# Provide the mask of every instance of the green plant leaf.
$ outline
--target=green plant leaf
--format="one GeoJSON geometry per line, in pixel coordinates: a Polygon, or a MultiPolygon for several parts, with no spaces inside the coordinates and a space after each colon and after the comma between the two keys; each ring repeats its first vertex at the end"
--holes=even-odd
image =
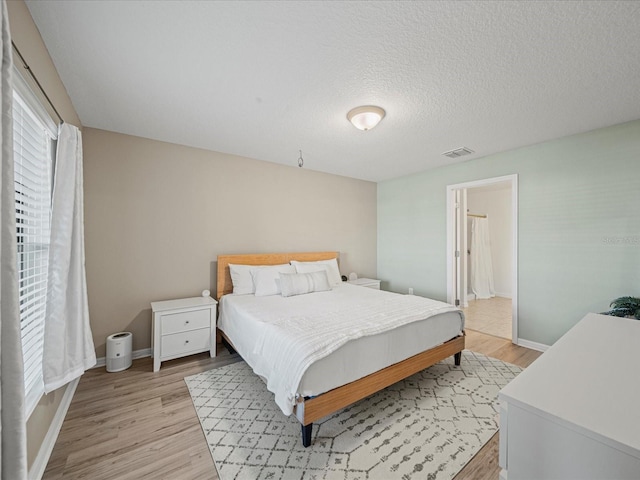
{"type": "Polygon", "coordinates": [[[625,297],[620,297],[612,301],[610,305],[612,307],[625,307],[632,308],[636,310],[640,308],[640,298],[633,297],[629,296],[623,296],[625,297]]]}
{"type": "Polygon", "coordinates": [[[607,315],[621,317],[626,317],[627,315],[631,315],[635,314],[635,310],[630,309],[626,308],[614,308],[605,313],[607,315]]]}
{"type": "Polygon", "coordinates": [[[610,305],[611,309],[603,314],[612,316],[623,317],[633,317],[640,320],[640,298],[629,296],[623,296],[612,301],[610,305]]]}

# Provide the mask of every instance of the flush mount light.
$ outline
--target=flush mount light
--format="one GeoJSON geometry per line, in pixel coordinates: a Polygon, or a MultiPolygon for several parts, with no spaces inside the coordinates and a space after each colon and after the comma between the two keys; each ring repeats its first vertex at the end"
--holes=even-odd
{"type": "Polygon", "coordinates": [[[385,116],[385,111],[381,107],[373,106],[361,106],[350,110],[347,114],[347,119],[357,128],[364,131],[374,128],[385,116]]]}

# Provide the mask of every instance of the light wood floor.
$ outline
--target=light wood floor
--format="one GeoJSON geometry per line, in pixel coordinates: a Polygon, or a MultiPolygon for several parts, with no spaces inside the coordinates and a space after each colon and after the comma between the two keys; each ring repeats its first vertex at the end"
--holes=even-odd
{"type": "MultiPolygon", "coordinates": [[[[473,351],[525,368],[541,355],[541,352],[514,345],[508,340],[498,337],[484,334],[471,330],[467,330],[466,348],[473,351]]],[[[490,440],[453,480],[498,480],[500,469],[498,465],[499,431],[490,440]]]]}
{"type": "MultiPolygon", "coordinates": [[[[117,373],[107,373],[104,368],[89,370],[81,379],[58,438],[43,478],[47,480],[89,479],[93,480],[160,479],[189,480],[218,478],[205,439],[183,377],[236,361],[238,357],[227,354],[226,350],[213,360],[205,353],[164,363],[159,372],[153,374],[151,358],[135,360],[131,369],[117,373]]],[[[467,348],[526,368],[540,353],[516,346],[501,338],[469,331],[467,335],[467,348]]],[[[455,480],[497,480],[499,475],[498,460],[498,433],[491,440],[457,476],[455,480]]]]}

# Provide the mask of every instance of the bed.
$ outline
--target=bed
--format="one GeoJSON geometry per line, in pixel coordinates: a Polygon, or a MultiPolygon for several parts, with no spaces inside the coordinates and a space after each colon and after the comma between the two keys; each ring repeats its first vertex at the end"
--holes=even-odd
{"type": "Polygon", "coordinates": [[[284,414],[294,413],[301,424],[302,441],[305,448],[311,444],[312,427],[314,422],[450,356],[454,356],[455,364],[459,366],[464,345],[464,317],[460,310],[450,305],[420,297],[400,295],[352,285],[345,282],[333,283],[331,288],[306,295],[283,295],[235,294],[229,264],[237,273],[238,266],[283,266],[292,262],[310,262],[296,268],[300,269],[316,262],[339,260],[337,251],[298,253],[229,255],[218,256],[218,279],[216,296],[220,302],[219,335],[264,379],[284,414]],[[303,322],[312,322],[311,334],[303,322]],[[360,322],[358,328],[350,328],[352,323],[360,322]]]}

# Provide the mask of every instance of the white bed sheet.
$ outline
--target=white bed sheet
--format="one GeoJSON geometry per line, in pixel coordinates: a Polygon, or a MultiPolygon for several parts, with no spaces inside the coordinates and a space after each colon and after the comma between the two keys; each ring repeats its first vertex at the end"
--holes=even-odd
{"type": "Polygon", "coordinates": [[[276,393],[276,401],[285,414],[291,414],[296,395],[315,396],[355,380],[428,349],[437,346],[461,334],[464,328],[464,317],[461,311],[450,305],[421,297],[405,296],[343,283],[330,291],[285,298],[280,296],[258,297],[251,295],[226,295],[221,298],[218,326],[229,338],[245,361],[274,388],[268,388],[276,393]],[[365,323],[371,323],[371,317],[379,316],[384,317],[384,305],[395,308],[404,303],[409,304],[411,313],[424,304],[425,315],[414,315],[412,320],[383,332],[354,338],[336,340],[340,346],[327,354],[321,353],[304,371],[298,382],[288,387],[286,398],[273,386],[278,382],[268,378],[282,374],[273,366],[273,360],[266,360],[263,347],[265,332],[281,327],[286,330],[294,324],[308,322],[312,325],[330,316],[358,321],[365,315],[365,323]],[[381,310],[373,314],[372,309],[381,310]]]}

